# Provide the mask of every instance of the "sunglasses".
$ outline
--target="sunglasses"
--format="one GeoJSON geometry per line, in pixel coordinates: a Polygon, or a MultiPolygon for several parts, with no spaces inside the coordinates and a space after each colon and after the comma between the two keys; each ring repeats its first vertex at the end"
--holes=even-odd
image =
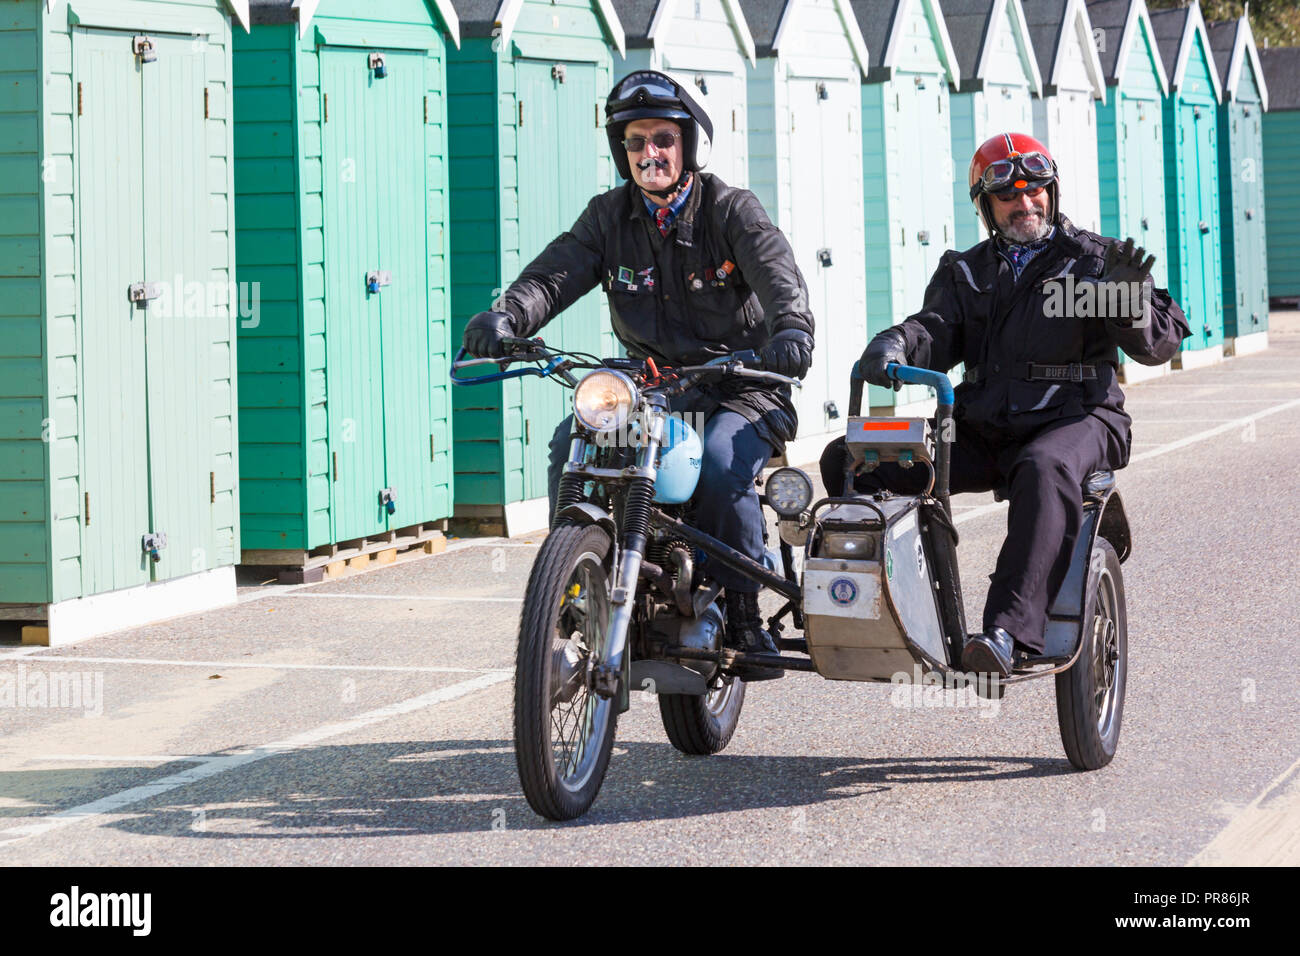
{"type": "Polygon", "coordinates": [[[1017,155],[1004,160],[999,160],[989,164],[979,179],[971,188],[972,200],[981,192],[994,193],[1009,189],[1024,189],[1033,181],[1037,181],[1040,186],[1043,180],[1050,180],[1055,177],[1055,168],[1051,159],[1041,153],[1034,152],[1017,155]]]}
{"type": "Polygon", "coordinates": [[[672,148],[681,134],[668,131],[661,131],[653,134],[649,137],[638,135],[628,137],[623,140],[623,145],[628,152],[639,152],[644,150],[648,139],[657,149],[664,150],[672,148]]]}

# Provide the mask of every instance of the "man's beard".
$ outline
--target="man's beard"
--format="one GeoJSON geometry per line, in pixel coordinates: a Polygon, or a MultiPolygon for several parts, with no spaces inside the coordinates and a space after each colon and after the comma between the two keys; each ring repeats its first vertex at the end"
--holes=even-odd
{"type": "Polygon", "coordinates": [[[1039,210],[1037,214],[1037,225],[1030,225],[1028,213],[1016,214],[1002,231],[1007,239],[1018,244],[1027,244],[1041,239],[1050,231],[1051,225],[1047,217],[1039,210]]]}

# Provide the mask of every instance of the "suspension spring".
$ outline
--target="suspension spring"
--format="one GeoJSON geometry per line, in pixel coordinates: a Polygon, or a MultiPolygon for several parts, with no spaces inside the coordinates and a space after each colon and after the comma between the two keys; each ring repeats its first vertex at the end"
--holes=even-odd
{"type": "Polygon", "coordinates": [[[649,518],[654,492],[653,480],[645,477],[636,477],[629,482],[625,495],[622,525],[625,549],[644,550],[645,544],[649,529],[649,518]]]}
{"type": "Polygon", "coordinates": [[[557,495],[555,511],[552,517],[552,527],[554,527],[557,517],[566,507],[578,503],[582,500],[585,482],[582,476],[577,474],[563,474],[560,479],[557,495]]]}

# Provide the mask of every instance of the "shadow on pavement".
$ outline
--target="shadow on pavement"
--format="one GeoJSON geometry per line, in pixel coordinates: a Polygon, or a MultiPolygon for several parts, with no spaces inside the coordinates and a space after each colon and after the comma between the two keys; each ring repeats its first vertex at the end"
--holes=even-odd
{"type": "Polygon", "coordinates": [[[1073,774],[1064,758],[1001,757],[889,758],[728,756],[686,757],[666,743],[618,743],[603,788],[588,815],[560,825],[533,814],[521,791],[510,740],[447,740],[434,742],[322,747],[268,758],[229,774],[222,774],[124,810],[127,817],[110,825],[128,833],[185,835],[210,839],[363,837],[463,833],[496,829],[527,830],[686,818],[759,808],[798,808],[933,783],[982,782],[1073,774]]]}

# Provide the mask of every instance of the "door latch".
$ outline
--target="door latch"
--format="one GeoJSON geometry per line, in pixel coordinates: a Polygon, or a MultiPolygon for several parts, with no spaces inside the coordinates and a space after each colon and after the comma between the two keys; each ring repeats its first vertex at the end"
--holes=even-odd
{"type": "Polygon", "coordinates": [[[694,78],[694,83],[700,91],[702,95],[708,96],[708,89],[707,80],[704,74],[697,74],[694,78]]]}
{"type": "Polygon", "coordinates": [[[819,262],[823,267],[828,267],[832,266],[832,250],[829,248],[822,248],[817,251],[816,255],[819,262]]]}
{"type": "Polygon", "coordinates": [[[1141,227],[1144,231],[1149,229],[1149,221],[1147,217],[1143,217],[1141,220],[1141,227]]]}
{"type": "Polygon", "coordinates": [[[396,507],[396,491],[392,488],[384,488],[379,491],[379,504],[386,509],[387,514],[391,515],[395,513],[396,507]]]}
{"type": "Polygon", "coordinates": [[[930,232],[927,230],[921,230],[917,232],[917,239],[919,244],[924,245],[928,245],[930,241],[930,232]]]}
{"type": "Polygon", "coordinates": [[[551,72],[552,78],[562,84],[565,82],[566,74],[566,67],[562,64],[553,64],[551,72]]]}
{"type": "Polygon", "coordinates": [[[1198,228],[1201,234],[1207,234],[1211,231],[1208,223],[1202,220],[1198,222],[1198,228]]]}
{"type": "Polygon", "coordinates": [[[829,400],[824,403],[824,412],[827,418],[833,420],[838,419],[840,415],[836,404],[833,400],[829,400]]]}
{"type": "Polygon", "coordinates": [[[157,61],[157,53],[155,41],[150,37],[143,35],[138,35],[133,38],[132,49],[136,57],[140,59],[141,63],[148,63],[157,61]]]}
{"type": "Polygon", "coordinates": [[[1248,221],[1253,219],[1253,209],[1245,209],[1245,217],[1248,221]]]}
{"type": "Polygon", "coordinates": [[[374,79],[384,79],[387,75],[387,71],[385,57],[383,53],[373,52],[369,54],[368,63],[369,67],[373,72],[374,79]]]}
{"type": "Polygon", "coordinates": [[[391,285],[392,281],[391,271],[372,271],[367,273],[366,278],[366,285],[368,294],[378,294],[382,287],[391,285]]]}
{"type": "Polygon", "coordinates": [[[128,299],[140,309],[147,309],[149,300],[159,298],[162,294],[162,287],[160,283],[154,282],[139,282],[131,285],[128,290],[128,299]]]}
{"type": "Polygon", "coordinates": [[[155,563],[160,560],[160,551],[167,546],[167,535],[163,532],[153,532],[142,535],[142,551],[147,554],[155,563]]]}

